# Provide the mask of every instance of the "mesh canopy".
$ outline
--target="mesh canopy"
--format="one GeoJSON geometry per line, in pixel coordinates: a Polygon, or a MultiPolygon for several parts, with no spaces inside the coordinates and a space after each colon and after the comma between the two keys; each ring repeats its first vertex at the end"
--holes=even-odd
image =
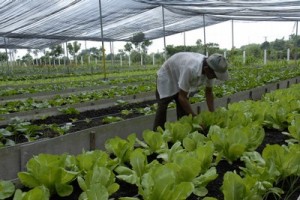
{"type": "Polygon", "coordinates": [[[133,34],[140,32],[145,34],[146,39],[154,39],[215,24],[229,20],[264,21],[297,21],[300,17],[300,1],[296,0],[257,0],[253,1],[249,0],[0,0],[0,48],[27,48],[40,49],[48,47],[53,44],[58,44],[73,40],[106,41],[129,41],[133,34]],[[103,29],[103,38],[101,34],[101,21],[103,29]]]}

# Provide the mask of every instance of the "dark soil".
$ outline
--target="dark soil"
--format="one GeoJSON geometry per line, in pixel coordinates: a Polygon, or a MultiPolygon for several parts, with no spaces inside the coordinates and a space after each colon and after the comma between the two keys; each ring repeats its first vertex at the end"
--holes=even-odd
{"type": "Polygon", "coordinates": [[[70,114],[54,116],[49,117],[45,119],[37,120],[30,122],[33,124],[39,125],[46,124],[57,124],[61,125],[66,123],[70,121],[73,125],[69,131],[68,132],[68,133],[86,129],[97,126],[103,125],[102,119],[107,116],[110,116],[121,117],[124,119],[128,119],[144,115],[143,113],[139,113],[135,108],[144,108],[152,105],[157,101],[153,100],[151,101],[147,101],[139,103],[128,104],[115,106],[106,108],[99,110],[93,110],[82,112],[79,114],[70,114]],[[123,110],[132,110],[132,113],[128,115],[122,115],[121,112],[123,110]]]}

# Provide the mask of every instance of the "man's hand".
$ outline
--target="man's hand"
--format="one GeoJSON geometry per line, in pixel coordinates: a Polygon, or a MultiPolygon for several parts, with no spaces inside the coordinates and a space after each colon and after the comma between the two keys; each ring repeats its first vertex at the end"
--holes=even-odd
{"type": "Polygon", "coordinates": [[[188,98],[188,93],[180,89],[178,96],[178,99],[182,107],[185,111],[187,113],[193,115],[191,116],[196,116],[196,115],[192,109],[191,105],[188,98]]]}
{"type": "Polygon", "coordinates": [[[199,93],[199,90],[194,91],[190,92],[189,92],[188,96],[191,97],[192,97],[196,94],[199,93]]]}

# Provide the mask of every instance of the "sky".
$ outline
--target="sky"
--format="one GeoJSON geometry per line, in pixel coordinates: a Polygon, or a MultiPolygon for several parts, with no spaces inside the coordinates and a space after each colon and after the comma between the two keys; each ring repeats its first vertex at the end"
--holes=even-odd
{"type": "MultiPolygon", "coordinates": [[[[296,34],[296,27],[295,22],[254,22],[238,21],[234,21],[233,26],[233,42],[232,39],[232,24],[231,20],[226,22],[220,23],[215,25],[209,26],[205,28],[206,36],[206,43],[215,43],[219,44],[219,47],[222,48],[231,49],[233,43],[236,48],[240,48],[241,46],[253,43],[262,44],[265,40],[270,42],[276,39],[283,39],[287,40],[291,34],[296,34]]],[[[166,37],[166,45],[195,45],[197,40],[200,39],[204,42],[204,29],[202,28],[182,33],[181,33],[166,37]]],[[[162,52],[164,48],[164,41],[163,37],[158,39],[152,40],[152,45],[148,49],[148,53],[162,52]]],[[[82,42],[81,49],[95,47],[99,48],[101,46],[101,42],[82,42]]],[[[113,47],[114,53],[118,53],[118,49],[124,49],[125,42],[113,42],[113,47]]],[[[18,50],[17,57],[20,58],[28,52],[25,50],[18,50]]],[[[110,43],[105,41],[106,54],[110,53],[110,43]]]]}
{"type": "MultiPolygon", "coordinates": [[[[283,39],[287,40],[291,34],[296,34],[296,29],[295,22],[256,22],[234,21],[233,26],[233,37],[234,35],[233,43],[236,48],[240,48],[241,46],[253,43],[257,43],[262,44],[265,40],[270,42],[276,39],[283,39]]],[[[226,22],[220,23],[215,25],[209,26],[205,28],[206,36],[206,43],[215,43],[219,44],[220,48],[232,49],[232,24],[231,20],[226,22]]],[[[166,37],[166,45],[175,45],[173,46],[182,45],[195,45],[197,40],[200,39],[204,42],[204,29],[203,28],[181,33],[166,37]]],[[[152,45],[148,48],[148,52],[151,53],[162,52],[164,47],[164,42],[163,38],[152,40],[152,45]]],[[[114,42],[113,45],[114,53],[118,53],[118,49],[124,49],[125,42],[114,42]]],[[[87,42],[87,48],[94,46],[100,47],[102,43],[95,43],[87,42]]],[[[105,48],[107,53],[110,52],[110,44],[105,42],[105,48]]],[[[81,48],[85,48],[85,43],[83,43],[81,48]]]]}

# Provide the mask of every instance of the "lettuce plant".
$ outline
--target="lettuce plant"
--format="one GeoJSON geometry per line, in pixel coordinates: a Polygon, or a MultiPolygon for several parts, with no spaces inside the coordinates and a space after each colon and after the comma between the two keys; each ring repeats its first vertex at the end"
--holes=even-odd
{"type": "Polygon", "coordinates": [[[136,138],[136,142],[142,147],[146,155],[150,155],[154,153],[156,153],[158,154],[163,151],[163,150],[168,148],[168,144],[167,143],[164,139],[162,134],[159,132],[157,132],[149,130],[144,130],[142,135],[143,139],[143,141],[136,138]]]}
{"type": "Polygon", "coordinates": [[[291,125],[288,127],[289,135],[295,139],[298,144],[300,143],[300,114],[296,114],[298,115],[295,115],[291,122],[291,125]]]}
{"type": "Polygon", "coordinates": [[[118,174],[117,177],[118,178],[128,183],[133,184],[139,187],[141,187],[141,179],[144,174],[148,172],[151,168],[152,167],[156,167],[154,166],[158,165],[158,161],[156,160],[150,163],[148,163],[146,155],[143,149],[137,148],[131,153],[129,166],[118,166],[113,170],[118,174]]]}
{"type": "Polygon", "coordinates": [[[149,172],[145,174],[142,178],[142,187],[138,190],[144,200],[155,200],[159,199],[170,200],[183,200],[187,198],[191,194],[194,189],[193,183],[189,182],[179,182],[176,177],[176,171],[172,165],[160,165],[151,168],[149,172]]]}
{"type": "Polygon", "coordinates": [[[208,136],[214,144],[216,150],[218,154],[217,161],[223,157],[229,161],[230,163],[240,158],[244,152],[249,151],[255,150],[261,143],[264,137],[264,131],[261,127],[254,125],[250,125],[245,127],[241,126],[229,128],[221,128],[217,126],[212,126],[209,131],[208,136]]]}
{"type": "MultiPolygon", "coordinates": [[[[285,181],[292,177],[299,177],[300,173],[299,161],[300,157],[300,146],[297,144],[286,147],[277,145],[268,145],[263,151],[262,156],[257,152],[248,152],[243,155],[241,159],[245,162],[246,167],[242,168],[242,174],[246,177],[250,177],[255,179],[255,184],[254,186],[257,194],[262,194],[260,195],[266,196],[271,193],[276,195],[279,197],[283,193],[282,189],[272,186],[280,181],[285,181]]],[[[290,186],[293,187],[291,183],[290,186]]],[[[289,189],[292,191],[293,189],[289,189]]]]}
{"type": "Polygon", "coordinates": [[[17,189],[14,195],[14,196],[13,200],[45,200],[49,200],[50,198],[50,194],[49,189],[42,185],[40,186],[34,187],[34,188],[26,192],[23,192],[19,189],[17,189]]]}
{"type": "Polygon", "coordinates": [[[84,152],[76,156],[76,164],[78,167],[79,171],[80,171],[85,175],[88,171],[93,169],[94,166],[103,167],[110,167],[114,165],[114,164],[107,153],[101,150],[93,150],[95,151],[90,151],[84,152]]]}
{"type": "Polygon", "coordinates": [[[84,200],[95,199],[104,200],[108,199],[109,196],[114,193],[119,189],[119,185],[115,182],[115,176],[113,172],[109,169],[105,167],[99,167],[96,165],[94,165],[93,169],[88,171],[84,177],[79,176],[78,178],[78,182],[80,187],[83,191],[79,197],[79,200],[84,200]]]}
{"type": "Polygon", "coordinates": [[[175,154],[172,163],[176,173],[177,180],[180,182],[192,182],[194,187],[193,193],[198,196],[204,196],[209,192],[206,188],[207,184],[213,180],[218,176],[214,167],[211,168],[211,164],[213,157],[214,149],[212,143],[208,143],[210,144],[198,148],[193,152],[182,152],[175,154]]]}
{"type": "Polygon", "coordinates": [[[15,185],[10,181],[0,180],[0,199],[5,199],[12,196],[14,194],[15,190],[15,185]]]}
{"type": "Polygon", "coordinates": [[[16,143],[12,140],[7,138],[14,135],[13,134],[13,133],[5,129],[1,128],[0,131],[0,148],[6,146],[14,146],[15,144],[16,143]]]}
{"type": "Polygon", "coordinates": [[[233,172],[226,172],[224,176],[223,184],[221,188],[224,195],[224,200],[242,200],[240,199],[249,200],[263,200],[263,195],[259,194],[256,190],[255,183],[256,185],[256,181],[254,178],[250,177],[243,178],[241,177],[237,174],[233,172]]]}
{"type": "Polygon", "coordinates": [[[242,171],[241,174],[245,177],[249,177],[255,180],[255,184],[252,186],[256,193],[261,195],[262,196],[266,196],[271,193],[280,196],[283,192],[280,188],[276,187],[273,186],[276,181],[280,175],[280,173],[276,168],[276,167],[273,163],[267,164],[266,162],[258,152],[252,151],[254,152],[246,152],[241,158],[241,160],[245,162],[245,167],[241,167],[242,171]]]}
{"type": "Polygon", "coordinates": [[[274,165],[276,168],[280,173],[280,179],[284,179],[290,176],[300,176],[300,145],[298,144],[292,144],[287,147],[281,146],[276,144],[274,145],[267,145],[265,149],[263,150],[262,155],[268,166],[269,165],[274,165]]]}
{"type": "Polygon", "coordinates": [[[192,131],[192,124],[186,123],[182,123],[181,121],[178,121],[174,122],[166,122],[165,125],[165,130],[163,133],[163,137],[164,137],[166,141],[174,143],[179,142],[177,141],[182,142],[185,137],[192,131]]]}
{"type": "Polygon", "coordinates": [[[109,154],[111,154],[117,158],[114,158],[114,160],[119,164],[124,164],[124,163],[129,161],[131,152],[134,150],[136,138],[136,134],[130,134],[127,138],[127,140],[121,138],[117,136],[113,138],[106,140],[105,144],[105,148],[109,154]]]}
{"type": "Polygon", "coordinates": [[[120,121],[124,120],[123,119],[123,118],[116,116],[107,116],[103,118],[102,121],[104,124],[108,124],[120,121]]]}
{"type": "Polygon", "coordinates": [[[198,132],[193,132],[188,135],[183,139],[183,143],[182,144],[185,150],[188,151],[193,151],[197,149],[199,147],[203,145],[207,142],[208,142],[208,138],[198,132]]]}
{"type": "Polygon", "coordinates": [[[70,195],[73,191],[73,186],[69,184],[76,178],[79,173],[76,168],[75,161],[75,157],[68,155],[58,155],[42,154],[37,155],[39,156],[35,156],[26,163],[27,172],[19,172],[18,176],[22,184],[30,188],[34,188],[43,185],[48,188],[51,195],[56,193],[60,196],[66,196],[70,195]]]}

